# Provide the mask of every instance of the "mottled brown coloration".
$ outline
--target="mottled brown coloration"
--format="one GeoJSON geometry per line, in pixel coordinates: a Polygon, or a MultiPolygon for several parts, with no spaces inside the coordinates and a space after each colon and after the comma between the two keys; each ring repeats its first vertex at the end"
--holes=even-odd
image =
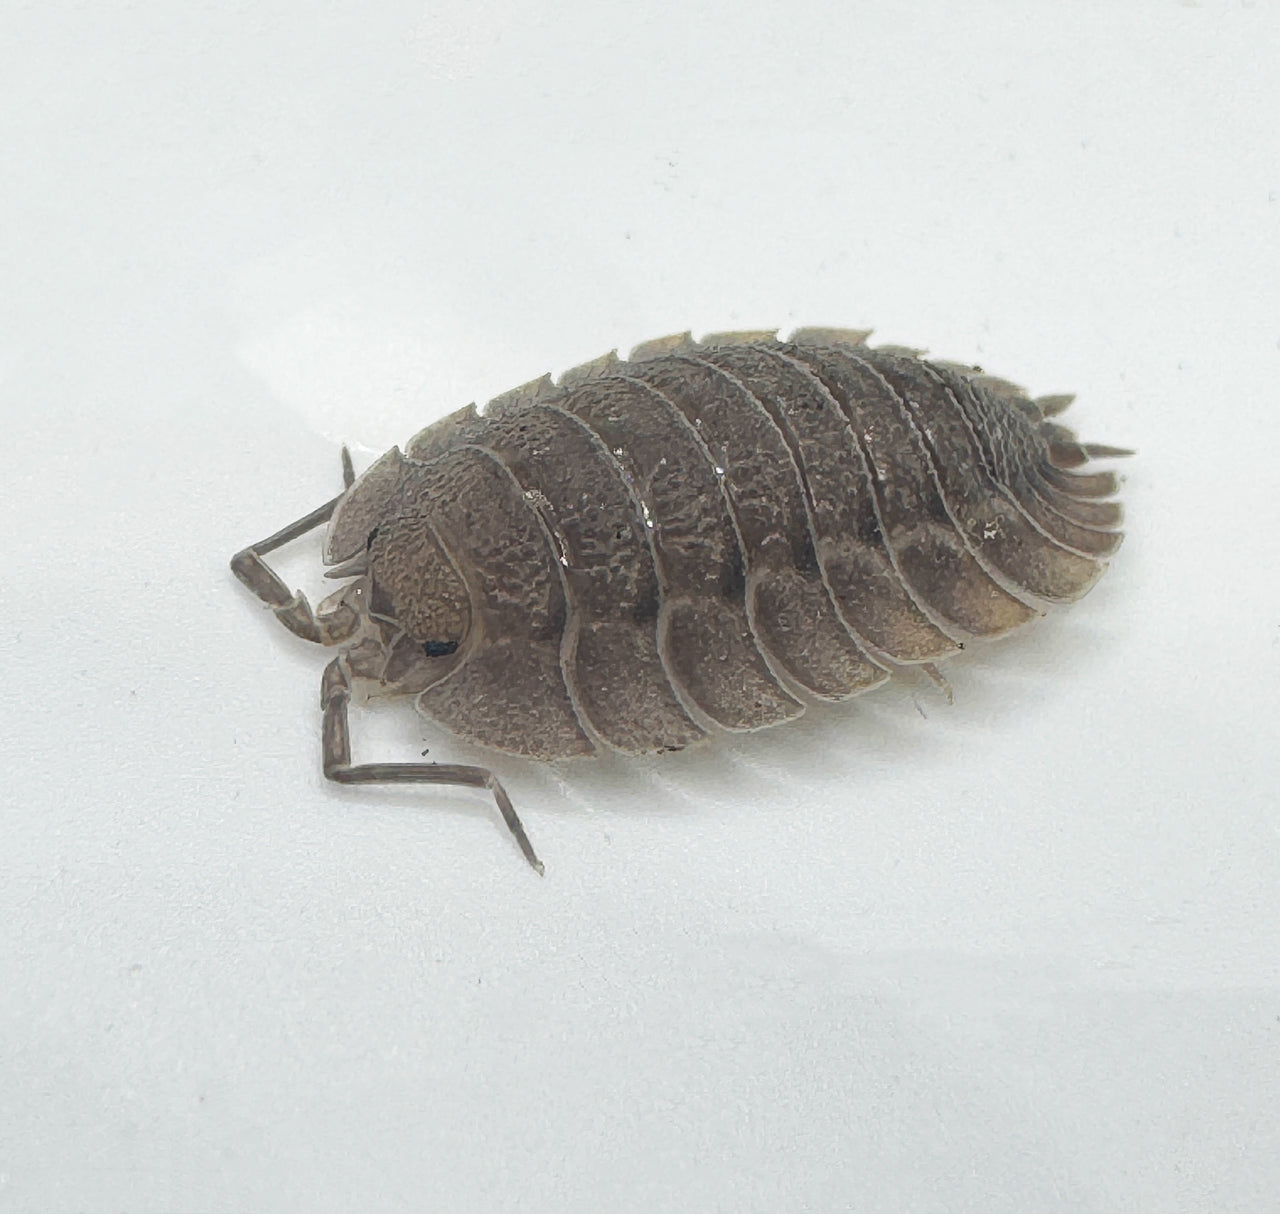
{"type": "Polygon", "coordinates": [[[900,664],[933,667],[975,639],[999,637],[1091,588],[1121,541],[1113,473],[1074,471],[1092,458],[1128,453],[1082,443],[1050,418],[1068,408],[1070,396],[1031,398],[1006,381],[897,347],[870,348],[862,331],[804,328],[784,342],[765,332],[660,338],[636,348],[626,362],[613,354],[453,414],[386,454],[355,481],[344,453],[346,489],[336,500],[232,560],[234,572],[300,637],[343,647],[323,679],[325,773],[339,782],[434,782],[489,787],[530,862],[540,868],[505,793],[485,769],[424,764],[351,766],[345,711],[353,678],[372,680],[385,692],[416,695],[419,710],[470,742],[539,760],[579,756],[606,747],[634,754],[684,748],[719,730],[753,730],[797,717],[808,698],[840,700],[877,686],[900,664]],[[266,567],[262,556],[327,519],[328,575],[351,580],[315,612],[266,567]]]}

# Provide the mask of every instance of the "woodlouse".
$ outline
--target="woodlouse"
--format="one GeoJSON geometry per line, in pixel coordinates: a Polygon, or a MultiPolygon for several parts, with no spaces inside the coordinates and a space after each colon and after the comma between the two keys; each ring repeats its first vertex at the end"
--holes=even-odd
{"type": "Polygon", "coordinates": [[[639,345],[625,362],[612,355],[455,413],[388,452],[356,479],[344,449],[344,492],[296,523],[233,557],[232,570],[295,634],[342,649],[322,679],[324,773],[340,783],[423,782],[488,787],[530,864],[542,869],[504,790],[484,768],[436,764],[351,764],[347,712],[353,679],[374,680],[384,692],[415,695],[421,712],[471,742],[540,760],[589,754],[601,745],[636,754],[684,748],[719,730],[753,730],[797,717],[808,697],[835,701],[869,690],[904,663],[933,667],[972,639],[998,637],[1090,589],[1121,541],[1114,473],[1074,471],[1089,460],[1129,452],[1083,443],[1050,419],[1070,404],[1069,395],[1031,399],[1014,384],[899,347],[869,347],[865,331],[802,328],[783,341],[772,331],[671,337],[639,345]],[[351,580],[315,610],[266,566],[262,556],[327,521],[326,576],[351,580]]]}

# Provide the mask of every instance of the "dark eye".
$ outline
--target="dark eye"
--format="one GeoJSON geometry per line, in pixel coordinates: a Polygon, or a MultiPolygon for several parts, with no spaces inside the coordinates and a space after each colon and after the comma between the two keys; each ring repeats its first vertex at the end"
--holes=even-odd
{"type": "Polygon", "coordinates": [[[432,658],[448,656],[456,652],[459,644],[455,641],[428,641],[423,644],[423,651],[427,657],[432,658]]]}

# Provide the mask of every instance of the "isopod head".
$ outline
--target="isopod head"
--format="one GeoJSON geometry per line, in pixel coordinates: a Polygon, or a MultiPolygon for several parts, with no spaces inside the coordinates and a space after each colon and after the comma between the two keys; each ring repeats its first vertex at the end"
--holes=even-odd
{"type": "Polygon", "coordinates": [[[465,580],[434,528],[413,506],[425,489],[414,476],[418,466],[394,448],[373,464],[345,493],[331,518],[324,553],[331,578],[358,575],[358,580],[322,604],[321,616],[330,620],[330,636],[340,627],[346,638],[360,637],[348,651],[354,673],[379,680],[399,692],[421,691],[451,672],[465,657],[472,619],[471,597],[465,580]]]}
{"type": "Polygon", "coordinates": [[[397,515],[380,522],[368,537],[368,564],[371,589],[371,612],[375,617],[395,623],[422,648],[425,658],[436,659],[448,657],[461,651],[470,631],[471,613],[470,597],[464,579],[431,525],[422,519],[397,515]]]}

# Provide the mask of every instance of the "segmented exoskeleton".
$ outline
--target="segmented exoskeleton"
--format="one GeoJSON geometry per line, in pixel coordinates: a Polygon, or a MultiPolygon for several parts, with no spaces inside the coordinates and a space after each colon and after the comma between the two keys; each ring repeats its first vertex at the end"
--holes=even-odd
{"type": "Polygon", "coordinates": [[[974,639],[998,637],[1090,589],[1121,541],[1113,473],[1073,471],[1089,459],[1128,453],[1081,443],[1049,418],[1067,408],[1070,396],[1031,398],[1008,382],[897,347],[869,347],[864,332],[803,328],[784,341],[764,332],[666,338],[637,347],[626,362],[613,355],[453,414],[387,453],[356,480],[344,451],[345,493],[232,561],[233,570],[298,636],[342,647],[323,680],[325,774],[341,782],[416,781],[489,786],[530,862],[541,869],[505,793],[485,769],[433,764],[351,765],[345,712],[353,679],[373,680],[386,691],[416,695],[419,710],[471,742],[540,760],[584,755],[604,746],[635,754],[684,748],[717,731],[755,730],[797,717],[809,697],[835,701],[867,691],[904,663],[932,667],[974,639]],[[327,519],[326,575],[352,581],[315,611],[268,569],[261,556],[327,519]]]}

